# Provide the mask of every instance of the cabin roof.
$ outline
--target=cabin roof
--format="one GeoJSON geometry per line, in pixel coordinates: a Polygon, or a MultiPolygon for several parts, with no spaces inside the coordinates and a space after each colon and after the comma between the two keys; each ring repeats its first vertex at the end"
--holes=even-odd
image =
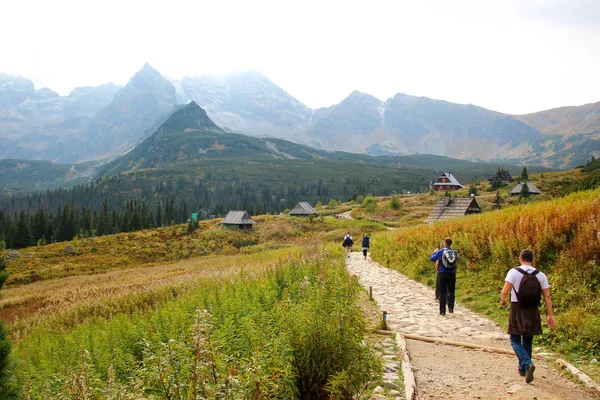
{"type": "MultiPolygon", "coordinates": [[[[522,182],[518,182],[516,186],[508,193],[511,195],[519,195],[521,192],[523,184],[522,182]]],[[[530,182],[526,182],[527,185],[529,189],[529,193],[532,194],[541,194],[541,191],[530,182]]]]}
{"type": "Polygon", "coordinates": [[[514,182],[514,178],[512,176],[508,171],[501,168],[499,168],[493,176],[487,180],[490,182],[492,182],[496,176],[499,176],[502,181],[510,182],[514,182]]]}
{"type": "Polygon", "coordinates": [[[301,215],[318,214],[317,210],[312,207],[308,202],[298,202],[296,206],[288,213],[291,215],[301,215]]]}
{"type": "Polygon", "coordinates": [[[228,213],[222,221],[221,224],[241,225],[254,224],[256,223],[251,217],[247,211],[229,211],[228,213]]]}
{"type": "Polygon", "coordinates": [[[481,210],[475,198],[476,197],[460,198],[455,198],[445,197],[438,200],[428,218],[423,221],[425,223],[431,223],[439,220],[443,220],[455,217],[463,216],[469,213],[479,213],[481,210]]]}
{"type": "Polygon", "coordinates": [[[451,185],[458,186],[462,188],[464,186],[460,184],[456,178],[450,173],[443,173],[438,179],[438,181],[433,185],[436,186],[447,186],[451,185]],[[440,182],[440,180],[444,177],[448,178],[450,182],[440,182]]]}

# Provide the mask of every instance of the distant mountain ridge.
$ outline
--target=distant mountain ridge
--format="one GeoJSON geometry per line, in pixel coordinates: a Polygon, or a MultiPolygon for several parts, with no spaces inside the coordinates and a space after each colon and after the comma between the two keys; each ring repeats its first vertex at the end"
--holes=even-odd
{"type": "MultiPolygon", "coordinates": [[[[219,128],[201,107],[193,101],[184,106],[180,106],[150,135],[126,154],[107,163],[95,162],[76,164],[57,164],[50,162],[12,159],[0,160],[0,193],[28,192],[54,188],[66,188],[71,185],[103,180],[111,183],[113,190],[119,190],[121,179],[136,181],[138,174],[155,182],[151,186],[164,181],[168,176],[172,183],[177,176],[183,183],[208,179],[220,184],[224,178],[232,183],[251,182],[254,190],[277,181],[282,184],[307,185],[297,180],[299,176],[314,181],[320,179],[332,180],[334,175],[341,179],[337,184],[361,186],[353,171],[370,172],[380,188],[384,178],[386,185],[393,183],[403,190],[422,189],[442,171],[452,171],[468,181],[485,179],[499,167],[494,164],[478,164],[467,161],[431,155],[389,156],[372,156],[364,154],[324,151],[277,138],[262,138],[227,132],[219,128]]],[[[529,166],[530,172],[546,172],[546,168],[529,166]]],[[[146,195],[150,189],[147,182],[141,185],[146,195]]],[[[128,183],[120,189],[132,189],[128,183]]],[[[511,168],[516,174],[519,166],[511,168]]],[[[511,166],[501,165],[507,169],[511,166]]]]}
{"type": "Polygon", "coordinates": [[[69,162],[105,158],[127,151],[150,135],[183,103],[194,101],[207,112],[208,116],[227,132],[237,132],[260,137],[282,138],[321,149],[381,155],[432,154],[477,161],[537,164],[561,168],[584,164],[592,155],[600,157],[600,103],[576,107],[567,107],[519,116],[504,114],[472,105],[464,105],[399,93],[385,102],[368,94],[355,91],[337,105],[312,110],[256,71],[239,72],[220,76],[183,77],[182,81],[164,77],[147,63],[123,88],[110,84],[92,88],[77,88],[68,96],[62,97],[46,88],[36,90],[28,79],[0,74],[0,138],[3,142],[0,158],[14,157],[69,162]]]}

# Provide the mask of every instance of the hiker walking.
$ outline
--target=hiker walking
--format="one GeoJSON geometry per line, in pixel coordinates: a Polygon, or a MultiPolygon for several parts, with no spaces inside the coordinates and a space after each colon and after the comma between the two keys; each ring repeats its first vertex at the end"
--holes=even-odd
{"type": "Polygon", "coordinates": [[[448,313],[454,313],[455,294],[456,274],[456,268],[458,261],[458,253],[450,247],[452,244],[452,240],[449,236],[444,239],[444,248],[434,250],[430,258],[431,263],[432,262],[440,261],[438,268],[438,273],[436,281],[436,286],[439,296],[439,313],[442,317],[446,315],[446,304],[448,307],[448,313]]]}
{"type": "Polygon", "coordinates": [[[527,248],[519,254],[520,266],[510,270],[505,279],[505,284],[501,293],[501,303],[504,307],[507,303],[509,292],[511,297],[510,304],[508,332],[510,336],[510,343],[519,361],[518,368],[519,374],[525,378],[526,383],[533,381],[535,368],[532,358],[533,336],[542,334],[541,318],[539,308],[541,298],[543,297],[547,314],[547,321],[550,328],[555,324],[549,286],[546,275],[533,266],[533,252],[527,248]]]}
{"type": "Polygon", "coordinates": [[[350,257],[350,255],[351,249],[354,243],[351,236],[349,232],[348,232],[344,238],[342,245],[346,250],[346,256],[349,257],[350,257]]]}
{"type": "Polygon", "coordinates": [[[367,233],[365,233],[362,239],[362,250],[364,257],[365,261],[367,258],[367,253],[369,249],[370,245],[370,238],[367,233]]]}

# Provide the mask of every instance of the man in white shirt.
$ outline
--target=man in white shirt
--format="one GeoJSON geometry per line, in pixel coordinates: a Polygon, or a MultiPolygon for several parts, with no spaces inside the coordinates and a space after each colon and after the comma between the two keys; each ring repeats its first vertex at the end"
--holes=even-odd
{"type": "Polygon", "coordinates": [[[533,260],[533,251],[526,249],[520,252],[519,260],[521,264],[520,268],[523,272],[516,268],[512,268],[508,273],[505,279],[505,284],[502,290],[501,297],[501,303],[503,306],[507,305],[508,296],[510,292],[511,298],[508,333],[510,334],[510,341],[514,351],[519,360],[519,371],[520,375],[525,377],[526,383],[530,383],[533,379],[533,374],[535,370],[535,366],[532,361],[532,356],[533,336],[541,334],[542,330],[539,306],[531,307],[526,307],[520,306],[517,297],[520,287],[521,281],[524,277],[523,271],[528,274],[534,273],[541,286],[541,293],[546,307],[548,324],[551,328],[555,323],[554,319],[551,299],[549,285],[546,275],[540,271],[535,274],[536,268],[532,266],[533,260]]]}

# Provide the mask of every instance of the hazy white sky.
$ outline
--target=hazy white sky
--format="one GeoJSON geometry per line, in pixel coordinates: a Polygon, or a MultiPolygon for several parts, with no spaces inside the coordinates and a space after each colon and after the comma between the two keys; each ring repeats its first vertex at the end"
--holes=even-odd
{"type": "Polygon", "coordinates": [[[461,103],[470,103],[501,112],[521,114],[567,105],[577,105],[600,101],[600,0],[453,0],[327,1],[244,0],[151,1],[20,0],[0,2],[0,71],[33,79],[37,89],[46,86],[64,95],[74,88],[112,82],[123,85],[147,62],[166,76],[180,79],[185,75],[219,74],[249,68],[257,70],[312,109],[338,103],[356,89],[384,100],[399,92],[461,103]]]}

